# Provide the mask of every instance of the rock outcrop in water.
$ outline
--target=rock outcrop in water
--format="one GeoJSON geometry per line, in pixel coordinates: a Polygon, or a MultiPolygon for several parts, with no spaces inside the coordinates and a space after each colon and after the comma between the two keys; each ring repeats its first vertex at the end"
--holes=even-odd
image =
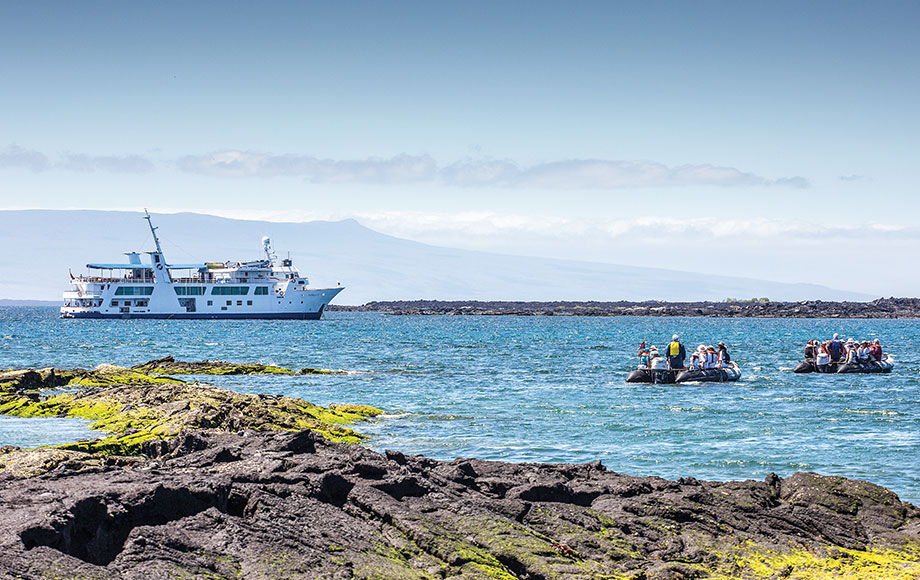
{"type": "Polygon", "coordinates": [[[273,365],[245,363],[233,363],[216,360],[197,361],[193,362],[177,361],[171,356],[153,360],[131,367],[131,369],[150,375],[186,375],[190,374],[213,375],[241,375],[264,374],[286,375],[303,374],[336,374],[344,371],[339,371],[310,368],[303,368],[297,371],[273,365]]]}
{"type": "Polygon", "coordinates": [[[888,298],[865,302],[831,302],[818,300],[794,302],[748,301],[705,302],[668,302],[656,301],[634,302],[625,301],[613,302],[574,302],[444,301],[428,300],[371,302],[361,306],[330,305],[328,310],[380,312],[399,315],[519,315],[530,316],[553,315],[586,316],[669,316],[755,318],[920,318],[920,298],[888,298]]]}
{"type": "Polygon", "coordinates": [[[314,422],[317,416],[359,420],[358,408],[323,410],[298,399],[235,394],[203,384],[142,384],[90,388],[50,397],[7,387],[2,396],[4,409],[28,414],[96,415],[121,438],[145,434],[129,455],[109,454],[115,447],[71,446],[41,450],[0,449],[0,465],[30,454],[67,453],[68,459],[48,462],[46,473],[32,478],[8,468],[0,474],[0,578],[163,579],[167,578],[564,579],[611,578],[651,579],[730,578],[920,578],[920,511],[884,488],[865,482],[800,472],[784,479],[771,474],[766,480],[723,483],[620,475],[597,462],[583,465],[509,464],[465,458],[446,462],[394,452],[378,453],[358,445],[334,442],[319,434],[335,421],[314,422]]]}
{"type": "Polygon", "coordinates": [[[86,461],[95,466],[100,456],[125,457],[141,455],[181,432],[191,429],[203,429],[272,431],[309,429],[336,441],[357,442],[365,437],[345,426],[382,413],[379,409],[362,405],[334,405],[324,408],[293,397],[242,394],[199,383],[190,384],[170,377],[156,377],[152,380],[138,371],[112,365],[102,365],[94,371],[77,372],[52,369],[9,371],[0,375],[0,413],[22,417],[76,417],[91,420],[90,427],[108,433],[106,437],[59,446],[53,451],[20,450],[8,447],[0,456],[0,470],[29,475],[42,473],[66,462],[73,464],[86,461]],[[105,387],[85,387],[75,391],[59,392],[37,391],[41,388],[93,384],[115,380],[119,376],[124,377],[124,382],[105,387]],[[137,374],[147,378],[137,383],[137,374]]]}

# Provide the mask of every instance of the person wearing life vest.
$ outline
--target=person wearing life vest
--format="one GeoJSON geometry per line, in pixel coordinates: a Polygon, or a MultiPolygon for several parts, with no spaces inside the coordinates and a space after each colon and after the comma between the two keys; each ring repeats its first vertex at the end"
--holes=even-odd
{"type": "Polygon", "coordinates": [[[830,361],[830,355],[828,350],[829,342],[824,342],[817,347],[815,365],[818,372],[827,372],[827,367],[830,361]]]}
{"type": "Polygon", "coordinates": [[[859,360],[857,348],[853,344],[851,339],[847,344],[846,354],[846,358],[845,362],[848,364],[858,364],[859,360]]]}
{"type": "Polygon", "coordinates": [[[720,367],[729,367],[731,362],[731,358],[727,350],[726,346],[724,342],[720,341],[717,346],[718,346],[718,363],[720,367]]]}
{"type": "Polygon", "coordinates": [[[649,350],[648,353],[647,365],[649,369],[654,369],[658,366],[657,361],[661,356],[656,346],[652,345],[649,350]]]}
{"type": "Polygon", "coordinates": [[[832,340],[829,342],[828,350],[831,362],[839,362],[844,356],[843,342],[839,339],[839,335],[835,333],[832,340]]]}
{"type": "Polygon", "coordinates": [[[709,369],[714,369],[718,367],[718,355],[716,349],[711,345],[706,347],[707,367],[709,369]]]}
{"type": "Polygon", "coordinates": [[[815,341],[811,340],[805,346],[804,353],[806,361],[813,361],[816,356],[816,350],[815,341]]]}
{"type": "Polygon", "coordinates": [[[686,357],[686,352],[684,346],[679,341],[679,335],[674,334],[671,341],[666,348],[666,354],[668,358],[669,368],[674,369],[680,369],[684,368],[684,361],[686,357]]]}
{"type": "Polygon", "coordinates": [[[875,361],[880,362],[883,358],[882,354],[882,350],[879,339],[874,339],[872,346],[870,348],[870,355],[875,361]]]}
{"type": "Polygon", "coordinates": [[[639,363],[639,369],[648,368],[649,358],[649,351],[645,347],[645,342],[643,341],[640,346],[638,351],[639,363]]]}
{"type": "Polygon", "coordinates": [[[689,364],[689,370],[694,371],[700,369],[703,365],[702,357],[702,353],[698,349],[691,354],[689,364]]]}

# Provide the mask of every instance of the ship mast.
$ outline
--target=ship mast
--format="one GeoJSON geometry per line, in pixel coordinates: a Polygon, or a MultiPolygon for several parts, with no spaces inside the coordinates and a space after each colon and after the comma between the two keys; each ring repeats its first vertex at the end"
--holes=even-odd
{"type": "Polygon", "coordinates": [[[145,207],[145,218],[148,222],[158,253],[162,256],[163,253],[160,244],[155,230],[159,228],[153,226],[152,223],[151,217],[147,209],[145,207]]]}
{"type": "Polygon", "coordinates": [[[147,220],[156,246],[157,252],[153,253],[153,265],[155,269],[155,276],[164,283],[171,284],[172,282],[170,274],[168,270],[159,240],[156,234],[156,227],[153,226],[151,216],[145,207],[145,219],[147,220]]]}

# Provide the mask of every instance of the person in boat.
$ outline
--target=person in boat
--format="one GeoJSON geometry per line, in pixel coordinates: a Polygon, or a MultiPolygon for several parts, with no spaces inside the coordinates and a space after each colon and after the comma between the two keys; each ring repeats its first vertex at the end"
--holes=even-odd
{"type": "Polygon", "coordinates": [[[646,364],[649,369],[654,369],[656,360],[661,356],[656,346],[652,345],[649,350],[646,364]]]}
{"type": "Polygon", "coordinates": [[[852,342],[848,342],[846,352],[846,358],[845,360],[846,364],[859,364],[858,349],[854,346],[852,342]]]}
{"type": "Polygon", "coordinates": [[[686,356],[686,352],[684,346],[679,340],[679,335],[674,334],[671,341],[668,345],[666,354],[668,358],[669,368],[674,369],[680,369],[684,368],[684,363],[686,356]]]}
{"type": "Polygon", "coordinates": [[[851,337],[850,337],[844,345],[844,356],[847,361],[849,360],[849,356],[851,351],[856,351],[856,345],[851,337]]]}
{"type": "Polygon", "coordinates": [[[804,351],[805,361],[814,361],[816,357],[816,348],[814,340],[809,340],[806,345],[804,351]]]}
{"type": "Polygon", "coordinates": [[[689,369],[692,371],[699,370],[702,365],[702,355],[701,351],[704,346],[700,345],[697,350],[692,353],[690,357],[689,364],[689,369]]]}
{"type": "Polygon", "coordinates": [[[649,351],[645,349],[645,343],[643,342],[640,346],[638,353],[639,361],[639,368],[648,368],[649,360],[649,351]]]}
{"type": "Polygon", "coordinates": [[[817,372],[827,372],[827,368],[830,362],[829,345],[827,341],[818,345],[816,352],[815,364],[817,372]]]}
{"type": "Polygon", "coordinates": [[[731,362],[731,358],[727,350],[726,346],[724,342],[720,341],[717,346],[718,346],[718,363],[720,367],[729,367],[731,362]]]}
{"type": "Polygon", "coordinates": [[[839,362],[845,355],[844,346],[837,333],[836,332],[829,344],[829,353],[831,362],[839,362]]]}
{"type": "Polygon", "coordinates": [[[706,369],[713,369],[718,367],[718,354],[714,346],[710,345],[706,348],[707,364],[706,369]]]}
{"type": "Polygon", "coordinates": [[[869,341],[863,341],[857,350],[859,362],[863,364],[867,364],[873,360],[870,353],[870,345],[869,341]]]}
{"type": "Polygon", "coordinates": [[[870,348],[870,356],[877,362],[881,362],[883,358],[882,354],[882,350],[879,339],[874,339],[873,343],[870,348]]]}

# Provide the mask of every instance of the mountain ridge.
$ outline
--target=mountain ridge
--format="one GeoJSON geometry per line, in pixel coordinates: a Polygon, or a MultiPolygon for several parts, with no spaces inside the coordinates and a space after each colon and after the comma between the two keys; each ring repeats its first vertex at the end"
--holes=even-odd
{"type": "MultiPolygon", "coordinates": [[[[693,301],[766,296],[773,300],[829,300],[868,301],[878,296],[806,283],[793,284],[746,278],[594,262],[511,255],[434,246],[377,232],[350,218],[341,221],[275,222],[227,218],[184,211],[172,214],[152,214],[168,260],[172,263],[199,262],[207,260],[246,260],[261,257],[261,236],[270,235],[280,256],[285,256],[289,248],[295,265],[316,285],[332,286],[340,282],[348,288],[335,302],[356,305],[374,301],[426,299],[447,300],[506,300],[693,301]]],[[[0,298],[55,300],[66,287],[68,269],[80,273],[88,262],[122,261],[122,252],[152,250],[152,239],[141,212],[89,210],[1,210],[0,219],[0,257],[0,298]]]]}

